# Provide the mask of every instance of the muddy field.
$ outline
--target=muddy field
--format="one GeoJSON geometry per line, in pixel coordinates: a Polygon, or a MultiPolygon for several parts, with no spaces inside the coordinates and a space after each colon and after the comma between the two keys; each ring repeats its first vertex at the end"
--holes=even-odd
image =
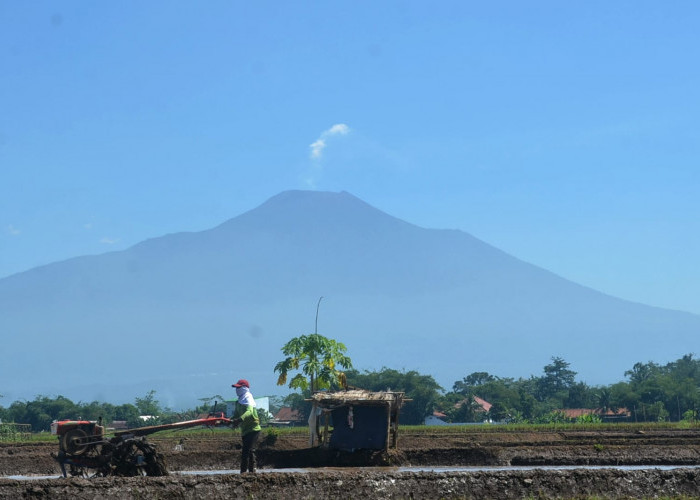
{"type": "MultiPolygon", "coordinates": [[[[254,476],[233,474],[184,476],[176,475],[160,478],[132,478],[54,479],[24,481],[0,479],[0,498],[288,498],[351,498],[365,496],[372,498],[583,498],[593,496],[607,498],[700,497],[700,468],[686,469],[633,471],[615,470],[558,470],[430,472],[401,472],[393,468],[400,466],[611,465],[700,465],[700,430],[674,430],[618,431],[611,427],[610,431],[520,432],[469,432],[450,434],[403,433],[399,439],[399,448],[385,453],[341,453],[307,449],[306,436],[281,435],[274,444],[264,442],[258,452],[261,469],[310,468],[309,473],[262,473],[254,476]]],[[[150,439],[164,455],[170,471],[237,469],[239,436],[229,431],[215,433],[208,437],[154,437],[150,439]]],[[[19,475],[56,475],[61,470],[49,454],[58,448],[54,443],[35,444],[0,444],[0,476],[19,475]]]]}

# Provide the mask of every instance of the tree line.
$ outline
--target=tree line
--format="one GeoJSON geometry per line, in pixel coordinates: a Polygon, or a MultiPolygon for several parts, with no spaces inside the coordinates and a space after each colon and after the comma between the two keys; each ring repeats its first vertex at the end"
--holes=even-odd
{"type": "MultiPolygon", "coordinates": [[[[352,362],[343,343],[315,333],[290,339],[281,349],[286,358],[275,366],[275,372],[279,372],[278,385],[284,385],[290,372],[299,371],[289,384],[290,388],[301,390],[301,394],[291,394],[284,401],[306,417],[310,409],[306,401],[313,390],[341,388],[351,386],[371,390],[391,390],[404,393],[410,401],[403,407],[401,421],[405,424],[421,424],[427,416],[438,410],[451,422],[469,422],[490,421],[520,423],[544,423],[567,420],[564,409],[599,409],[598,415],[624,408],[632,421],[666,421],[697,420],[700,403],[700,361],[688,354],[673,362],[663,365],[652,362],[636,364],[624,374],[628,380],[607,386],[591,386],[575,379],[577,374],[563,358],[553,356],[550,363],[544,366],[542,375],[516,379],[499,377],[485,372],[474,372],[454,383],[451,391],[447,392],[430,376],[413,371],[399,371],[385,367],[378,371],[359,372],[352,367],[352,362]],[[475,398],[487,401],[491,405],[486,411],[475,398]],[[343,373],[338,367],[347,369],[343,373]]],[[[599,418],[589,414],[588,419],[599,418]]]]}
{"type": "Polygon", "coordinates": [[[561,410],[574,408],[597,409],[602,413],[617,412],[624,408],[629,414],[628,419],[635,422],[697,420],[700,403],[700,360],[694,359],[692,354],[688,354],[677,360],[663,365],[652,362],[645,363],[639,362],[624,373],[627,380],[608,385],[592,386],[576,379],[577,374],[563,358],[551,357],[551,363],[545,366],[542,375],[516,379],[498,377],[485,372],[475,372],[454,383],[451,391],[439,398],[435,405],[453,421],[477,421],[486,418],[496,421],[517,423],[521,422],[542,423],[567,420],[561,410]],[[493,404],[486,414],[472,402],[474,395],[493,404]]]}
{"type": "MultiPolygon", "coordinates": [[[[129,403],[117,405],[106,402],[80,402],[76,403],[63,396],[49,397],[41,394],[31,401],[15,401],[6,408],[0,406],[0,421],[7,423],[17,423],[30,424],[33,432],[48,431],[53,421],[66,419],[98,421],[101,417],[106,424],[116,421],[124,421],[129,428],[141,427],[147,425],[158,425],[193,419],[198,415],[209,412],[214,410],[215,401],[223,401],[220,395],[199,399],[202,404],[188,410],[177,412],[163,406],[156,398],[156,391],[151,390],[145,396],[135,398],[133,405],[129,403]]],[[[219,404],[217,411],[224,410],[219,404]]]]}
{"type": "MultiPolygon", "coordinates": [[[[652,362],[636,364],[624,373],[628,380],[609,385],[591,386],[576,379],[577,374],[563,358],[553,356],[550,363],[544,366],[542,375],[516,379],[496,376],[485,372],[474,372],[455,382],[450,391],[445,391],[432,376],[414,371],[401,371],[385,367],[377,371],[368,370],[361,372],[351,368],[341,373],[327,356],[322,378],[311,367],[318,366],[318,359],[324,357],[317,352],[312,352],[308,358],[298,348],[292,361],[276,367],[293,365],[308,377],[313,377],[320,388],[337,389],[344,385],[375,391],[390,390],[403,392],[410,401],[401,409],[401,423],[412,425],[422,424],[426,416],[436,411],[443,413],[448,422],[477,422],[490,421],[512,423],[547,423],[568,421],[563,409],[598,409],[598,414],[615,413],[624,408],[628,413],[628,420],[637,422],[697,420],[700,409],[700,361],[688,354],[673,362],[663,365],[652,362]],[[487,412],[476,402],[475,397],[486,400],[491,406],[487,412]],[[303,363],[307,359],[314,359],[308,366],[303,363]]],[[[307,401],[311,393],[308,384],[300,384],[298,377],[296,386],[301,393],[291,393],[282,402],[298,411],[305,421],[311,408],[307,401]]],[[[579,417],[585,421],[596,421],[601,419],[596,414],[579,417]]],[[[333,349],[344,354],[345,345],[333,343],[333,349]]],[[[348,357],[343,356],[343,366],[352,366],[348,357]]]]}
{"type": "MultiPolygon", "coordinates": [[[[277,365],[277,371],[304,370],[305,360],[312,359],[308,369],[301,372],[313,380],[314,388],[339,389],[341,385],[376,391],[389,390],[404,392],[411,401],[401,410],[401,423],[414,425],[423,423],[425,417],[436,411],[441,411],[449,422],[478,422],[486,420],[515,423],[544,423],[566,420],[561,409],[580,408],[610,410],[627,409],[630,413],[630,420],[639,422],[697,420],[700,407],[700,361],[689,354],[664,365],[651,362],[638,362],[625,372],[626,380],[609,385],[591,386],[576,378],[577,374],[563,358],[555,357],[544,367],[541,375],[517,379],[497,376],[486,372],[474,372],[455,382],[448,392],[430,375],[384,367],[379,370],[355,371],[345,353],[345,346],[339,343],[324,343],[315,338],[315,346],[323,346],[342,356],[343,365],[336,365],[329,357],[317,356],[306,357],[301,350],[288,350],[293,361],[277,365]],[[475,403],[474,396],[492,403],[487,413],[475,403]],[[347,368],[344,372],[338,371],[338,366],[347,368]]],[[[47,430],[53,420],[82,418],[96,421],[100,416],[107,422],[118,420],[126,421],[129,427],[166,423],[195,418],[197,414],[212,412],[214,400],[223,400],[219,395],[200,399],[201,404],[192,409],[179,412],[163,407],[156,398],[155,391],[151,391],[143,397],[136,398],[133,404],[116,405],[104,402],[75,403],[64,397],[37,396],[33,401],[16,401],[6,408],[0,406],[0,421],[31,424],[33,431],[47,430]],[[139,418],[143,415],[154,417],[146,422],[139,418]]],[[[282,405],[290,406],[308,417],[309,406],[305,400],[310,394],[311,385],[302,383],[296,376],[293,380],[299,391],[284,397],[273,397],[273,410],[282,405]]],[[[279,377],[283,384],[287,379],[279,377]]]]}

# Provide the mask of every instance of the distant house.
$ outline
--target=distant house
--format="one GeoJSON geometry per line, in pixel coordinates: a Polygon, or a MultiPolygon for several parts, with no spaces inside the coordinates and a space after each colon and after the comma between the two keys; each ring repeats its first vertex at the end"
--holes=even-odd
{"type": "Polygon", "coordinates": [[[277,413],[269,423],[276,426],[299,426],[306,425],[306,422],[303,417],[298,411],[293,409],[290,407],[281,407],[277,413]]]}
{"type": "Polygon", "coordinates": [[[567,418],[574,420],[582,416],[589,415],[594,415],[600,417],[602,421],[606,422],[623,421],[629,420],[631,417],[631,413],[627,408],[610,409],[594,408],[596,409],[582,408],[577,408],[575,409],[564,409],[560,410],[564,415],[567,418]]]}
{"type": "Polygon", "coordinates": [[[127,421],[123,420],[115,420],[111,422],[111,423],[108,427],[109,430],[119,431],[128,429],[127,421]]]}
{"type": "MultiPolygon", "coordinates": [[[[454,423],[446,422],[445,419],[448,416],[442,412],[434,411],[432,415],[427,416],[424,420],[424,425],[463,425],[466,423],[454,423]]],[[[477,406],[475,413],[484,413],[484,421],[491,421],[487,420],[485,415],[490,411],[492,404],[483,399],[473,395],[473,401],[477,406]]],[[[455,404],[455,408],[459,408],[469,400],[465,398],[465,399],[455,404]]]]}
{"type": "Polygon", "coordinates": [[[435,411],[430,415],[424,418],[424,425],[433,425],[431,426],[440,425],[455,425],[444,421],[447,415],[441,412],[435,411]]]}
{"type": "Polygon", "coordinates": [[[473,396],[473,400],[477,403],[478,407],[476,411],[478,412],[482,412],[486,413],[490,411],[492,404],[476,396],[473,396]]]}

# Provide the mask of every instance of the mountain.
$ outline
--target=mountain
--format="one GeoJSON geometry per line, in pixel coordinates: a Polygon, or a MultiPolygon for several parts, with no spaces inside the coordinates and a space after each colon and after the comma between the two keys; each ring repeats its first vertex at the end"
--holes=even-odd
{"type": "Polygon", "coordinates": [[[383,213],[348,193],[288,191],[273,197],[262,205],[207,231],[177,233],[147,240],[123,251],[73,258],[0,279],[0,330],[5,338],[0,373],[0,392],[8,399],[60,394],[79,400],[101,399],[126,403],[154,388],[162,402],[177,408],[214,394],[232,397],[231,382],[242,377],[252,380],[255,395],[287,393],[275,385],[274,365],[282,358],[280,347],[293,336],[314,332],[317,301],[322,296],[317,331],[345,343],[356,366],[361,369],[406,368],[432,374],[445,388],[475,370],[511,377],[539,375],[552,356],[563,357],[587,384],[614,383],[637,361],[668,362],[692,351],[700,332],[700,316],[637,304],[597,292],[515,258],[462,231],[421,228],[383,213]]]}

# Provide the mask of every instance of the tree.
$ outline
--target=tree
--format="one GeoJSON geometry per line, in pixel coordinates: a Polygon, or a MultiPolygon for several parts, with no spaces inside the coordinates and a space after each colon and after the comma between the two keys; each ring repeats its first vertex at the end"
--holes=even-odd
{"type": "Polygon", "coordinates": [[[612,393],[611,388],[603,387],[596,393],[596,397],[598,405],[604,415],[608,410],[617,411],[617,409],[612,402],[612,393]]]}
{"type": "Polygon", "coordinates": [[[690,379],[700,383],[700,360],[693,360],[693,354],[686,354],[681,358],[674,362],[668,364],[667,367],[668,371],[672,374],[675,379],[680,380],[690,379]]]}
{"type": "Polygon", "coordinates": [[[518,408],[524,420],[532,421],[539,414],[537,400],[527,388],[527,384],[522,384],[519,388],[519,395],[518,408]]]}
{"type": "MultiPolygon", "coordinates": [[[[452,399],[452,397],[445,397],[439,404],[442,406],[441,411],[447,415],[448,421],[458,423],[483,421],[485,417],[484,411],[480,411],[481,407],[475,400],[473,395],[470,394],[445,408],[444,403],[452,399]]],[[[457,393],[451,393],[451,396],[455,394],[457,393]]]]}
{"type": "Polygon", "coordinates": [[[472,389],[476,387],[482,386],[487,383],[496,381],[496,377],[493,376],[486,372],[473,372],[462,380],[454,383],[453,387],[453,391],[465,395],[472,389]]]}
{"type": "Polygon", "coordinates": [[[114,420],[114,405],[95,401],[88,403],[78,403],[80,414],[81,417],[86,420],[91,420],[98,421],[101,417],[104,423],[108,424],[114,420]]]}
{"type": "Polygon", "coordinates": [[[651,378],[658,370],[658,365],[651,362],[647,364],[639,362],[634,364],[633,368],[631,370],[627,370],[624,374],[630,378],[630,383],[634,386],[639,386],[651,378]]]}
{"type": "Polygon", "coordinates": [[[665,407],[662,401],[657,401],[646,409],[647,416],[650,421],[657,421],[661,422],[663,421],[667,421],[669,417],[669,413],[665,407]]]}
{"type": "Polygon", "coordinates": [[[160,406],[159,401],[155,399],[156,390],[151,390],[142,398],[136,397],[134,403],[141,415],[145,415],[156,416],[160,413],[160,406]]]}
{"type": "Polygon", "coordinates": [[[273,416],[276,415],[284,404],[284,398],[276,395],[271,395],[273,396],[269,396],[269,404],[270,412],[273,416]]]}
{"type": "Polygon", "coordinates": [[[538,380],[538,398],[541,402],[551,398],[559,398],[563,400],[567,397],[568,390],[574,385],[575,381],[576,372],[568,369],[571,364],[558,357],[552,357],[552,363],[544,367],[545,375],[538,380]]]}
{"type": "Polygon", "coordinates": [[[282,386],[286,383],[289,372],[295,370],[301,370],[301,373],[296,374],[289,383],[289,388],[308,390],[312,393],[318,389],[331,388],[334,384],[345,385],[345,375],[335,367],[337,366],[347,369],[352,368],[351,360],[345,353],[347,349],[344,344],[318,334],[318,317],[320,304],[323,297],[320,297],[317,304],[315,329],[313,334],[300,336],[292,339],[283,346],[282,351],[286,358],[275,366],[274,371],[279,373],[277,384],[282,386]]]}
{"type": "Polygon", "coordinates": [[[589,408],[595,398],[595,394],[587,384],[583,382],[579,382],[574,384],[569,388],[567,397],[564,403],[566,408],[589,408]]]}
{"type": "Polygon", "coordinates": [[[497,401],[493,403],[488,413],[490,419],[495,422],[502,422],[507,420],[509,416],[509,410],[501,401],[497,401]]]}
{"type": "Polygon", "coordinates": [[[114,420],[126,421],[128,427],[131,428],[138,427],[144,425],[140,418],[140,413],[137,407],[128,403],[126,403],[115,407],[114,416],[114,420]]]}
{"type": "Polygon", "coordinates": [[[196,415],[203,413],[209,413],[217,411],[221,411],[225,410],[225,405],[220,404],[224,401],[224,397],[219,394],[216,394],[211,396],[197,399],[203,404],[195,407],[196,415]]]}
{"type": "Polygon", "coordinates": [[[401,410],[401,423],[415,425],[422,424],[426,416],[431,415],[443,388],[429,375],[423,375],[413,370],[406,372],[383,367],[381,371],[365,371],[361,373],[354,370],[347,373],[348,384],[372,391],[385,391],[389,390],[405,393],[406,398],[411,399],[401,410]]]}
{"type": "Polygon", "coordinates": [[[286,358],[275,366],[274,371],[279,373],[277,384],[282,385],[286,384],[289,373],[295,370],[301,370],[289,382],[289,388],[314,391],[321,389],[330,388],[341,381],[342,372],[337,367],[348,369],[352,367],[351,359],[345,354],[346,346],[342,343],[315,333],[293,338],[282,347],[282,351],[286,358]]]}
{"type": "Polygon", "coordinates": [[[39,395],[32,401],[27,401],[23,402],[17,401],[13,402],[6,412],[7,418],[11,421],[19,423],[26,423],[31,425],[32,431],[36,432],[44,430],[49,430],[51,421],[70,418],[74,419],[80,416],[80,408],[67,398],[63,396],[59,396],[52,398],[45,396],[39,395]]]}

